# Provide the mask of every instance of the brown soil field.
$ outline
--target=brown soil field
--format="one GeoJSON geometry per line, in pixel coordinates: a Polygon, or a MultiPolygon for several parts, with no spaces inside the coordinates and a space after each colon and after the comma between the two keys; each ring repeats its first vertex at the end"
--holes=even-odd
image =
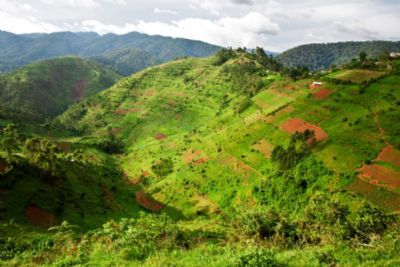
{"type": "Polygon", "coordinates": [[[182,158],[183,162],[188,165],[191,164],[196,165],[200,165],[205,163],[209,161],[209,160],[207,157],[203,156],[203,152],[200,150],[194,150],[196,151],[190,150],[188,150],[184,152],[182,158]]]}
{"type": "Polygon", "coordinates": [[[75,81],[74,87],[72,91],[72,99],[75,101],[79,101],[83,100],[84,96],[84,92],[88,84],[88,81],[86,80],[81,80],[76,82],[75,81]]]}
{"type": "Polygon", "coordinates": [[[167,139],[167,136],[161,133],[157,133],[154,138],[157,140],[162,140],[167,139]]]}
{"type": "Polygon", "coordinates": [[[395,149],[393,146],[390,145],[386,147],[381,151],[376,160],[379,161],[386,162],[392,164],[396,166],[400,166],[400,151],[395,149]]]}
{"type": "Polygon", "coordinates": [[[124,115],[132,113],[137,113],[141,112],[141,110],[137,108],[132,108],[130,109],[118,109],[114,111],[114,113],[120,115],[124,115]]]}
{"type": "Polygon", "coordinates": [[[361,172],[359,178],[370,183],[374,185],[379,186],[386,188],[390,190],[400,189],[400,172],[398,172],[389,168],[384,167],[379,165],[374,164],[372,165],[365,165],[359,169],[361,172]]]}
{"type": "Polygon", "coordinates": [[[293,118],[280,125],[280,128],[285,131],[289,133],[293,134],[296,132],[301,132],[301,133],[307,130],[307,129],[311,130],[315,132],[315,138],[317,142],[319,142],[327,139],[329,137],[328,136],[322,128],[306,122],[301,119],[297,118],[293,118]]]}
{"type": "Polygon", "coordinates": [[[237,159],[236,157],[232,156],[228,156],[226,157],[222,157],[217,160],[219,164],[221,164],[231,168],[237,173],[242,174],[247,178],[248,177],[252,174],[256,173],[256,171],[254,169],[243,162],[237,159]]]}
{"type": "Polygon", "coordinates": [[[384,190],[383,192],[379,191],[378,187],[367,182],[361,179],[357,178],[348,187],[347,185],[347,190],[362,195],[372,202],[376,204],[384,207],[391,210],[400,210],[400,195],[391,191],[384,190]]]}
{"type": "Polygon", "coordinates": [[[334,91],[333,90],[325,89],[320,89],[320,90],[314,93],[314,98],[318,100],[322,100],[326,98],[331,95],[334,91]]]}
{"type": "Polygon", "coordinates": [[[157,212],[161,210],[161,209],[165,206],[149,198],[144,192],[140,191],[138,193],[137,191],[135,195],[137,203],[144,208],[153,212],[157,212]]]}
{"type": "Polygon", "coordinates": [[[56,224],[57,222],[56,216],[53,214],[43,210],[33,205],[30,205],[26,210],[26,217],[30,223],[40,227],[47,228],[52,226],[56,224]]]}
{"type": "Polygon", "coordinates": [[[261,153],[268,159],[270,158],[273,150],[274,149],[274,145],[271,144],[271,143],[264,139],[262,139],[257,143],[252,146],[252,148],[260,152],[261,153]]]}

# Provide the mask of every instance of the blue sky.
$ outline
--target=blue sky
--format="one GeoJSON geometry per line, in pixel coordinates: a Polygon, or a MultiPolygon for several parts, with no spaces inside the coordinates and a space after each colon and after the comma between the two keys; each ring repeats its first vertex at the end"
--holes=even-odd
{"type": "Polygon", "coordinates": [[[333,1],[310,0],[306,1],[230,0],[166,0],[160,1],[148,0],[144,1],[126,0],[0,0],[0,29],[17,33],[68,31],[93,31],[103,34],[111,32],[121,34],[132,31],[201,40],[223,46],[243,46],[250,47],[261,46],[272,51],[281,51],[300,44],[357,40],[400,40],[400,0],[388,1],[357,0],[333,1]]]}

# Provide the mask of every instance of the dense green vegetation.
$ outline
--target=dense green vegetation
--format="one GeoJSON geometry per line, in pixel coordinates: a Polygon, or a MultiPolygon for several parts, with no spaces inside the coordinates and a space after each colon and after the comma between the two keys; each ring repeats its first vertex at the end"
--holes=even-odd
{"type": "Polygon", "coordinates": [[[82,59],[73,57],[64,57],[32,64],[24,67],[16,71],[0,76],[0,119],[12,119],[30,121],[43,121],[54,117],[62,113],[72,104],[81,101],[86,97],[91,96],[107,88],[119,80],[122,77],[110,69],[102,67],[96,63],[82,59]]]}
{"type": "Polygon", "coordinates": [[[385,61],[393,68],[369,66],[364,59],[347,66],[344,70],[334,70],[317,78],[323,83],[321,87],[309,88],[313,81],[305,71],[298,69],[300,75],[294,75],[260,49],[248,54],[242,49],[236,50],[226,49],[213,57],[201,59],[187,58],[150,68],[121,80],[110,88],[74,105],[46,126],[50,129],[58,129],[58,135],[21,130],[19,126],[0,121],[3,126],[0,139],[0,259],[4,265],[91,266],[321,266],[395,266],[400,264],[399,222],[400,188],[385,186],[390,180],[381,179],[378,183],[360,177],[360,167],[378,165],[397,175],[400,171],[396,164],[376,157],[389,144],[396,150],[400,149],[399,125],[395,123],[400,114],[400,60],[385,61]],[[32,211],[52,219],[40,226],[32,215],[32,211]],[[330,93],[320,97],[320,89],[326,89],[330,93]],[[305,129],[305,121],[314,127],[305,129]],[[294,117],[297,123],[288,124],[294,117]]]}
{"type": "Polygon", "coordinates": [[[152,65],[168,61],[177,58],[186,56],[195,57],[200,57],[209,56],[218,51],[219,47],[202,42],[183,39],[158,36],[152,36],[135,32],[122,35],[108,34],[101,36],[96,33],[90,32],[75,33],[69,32],[62,32],[47,34],[18,35],[7,32],[0,31],[0,72],[8,72],[30,63],[37,61],[56,57],[73,55],[86,58],[90,58],[98,62],[113,68],[123,75],[128,75],[152,65]]]}
{"type": "Polygon", "coordinates": [[[277,56],[278,61],[282,63],[286,67],[305,66],[312,70],[322,70],[333,66],[337,66],[348,63],[355,59],[359,58],[360,53],[365,52],[369,57],[378,58],[385,52],[396,52],[400,51],[400,42],[380,41],[369,41],[367,42],[345,42],[321,44],[309,44],[296,47],[288,50],[277,56]]]}

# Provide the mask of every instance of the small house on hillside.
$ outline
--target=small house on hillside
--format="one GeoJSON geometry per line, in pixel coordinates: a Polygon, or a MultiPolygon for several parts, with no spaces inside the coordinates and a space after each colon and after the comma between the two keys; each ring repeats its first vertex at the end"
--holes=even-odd
{"type": "Polygon", "coordinates": [[[398,52],[392,52],[391,54],[390,52],[390,57],[393,58],[400,58],[400,53],[398,52]]]}
{"type": "Polygon", "coordinates": [[[314,81],[310,87],[313,88],[321,87],[323,84],[322,82],[314,81]]]}

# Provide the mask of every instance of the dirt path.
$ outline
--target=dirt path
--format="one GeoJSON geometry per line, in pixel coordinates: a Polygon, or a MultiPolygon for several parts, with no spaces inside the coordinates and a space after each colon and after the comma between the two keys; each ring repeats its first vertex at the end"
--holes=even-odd
{"type": "Polygon", "coordinates": [[[378,113],[377,111],[373,111],[373,114],[372,112],[374,119],[375,123],[380,133],[381,138],[387,146],[391,145],[386,141],[385,136],[385,132],[383,128],[381,126],[379,120],[378,113]]]}

